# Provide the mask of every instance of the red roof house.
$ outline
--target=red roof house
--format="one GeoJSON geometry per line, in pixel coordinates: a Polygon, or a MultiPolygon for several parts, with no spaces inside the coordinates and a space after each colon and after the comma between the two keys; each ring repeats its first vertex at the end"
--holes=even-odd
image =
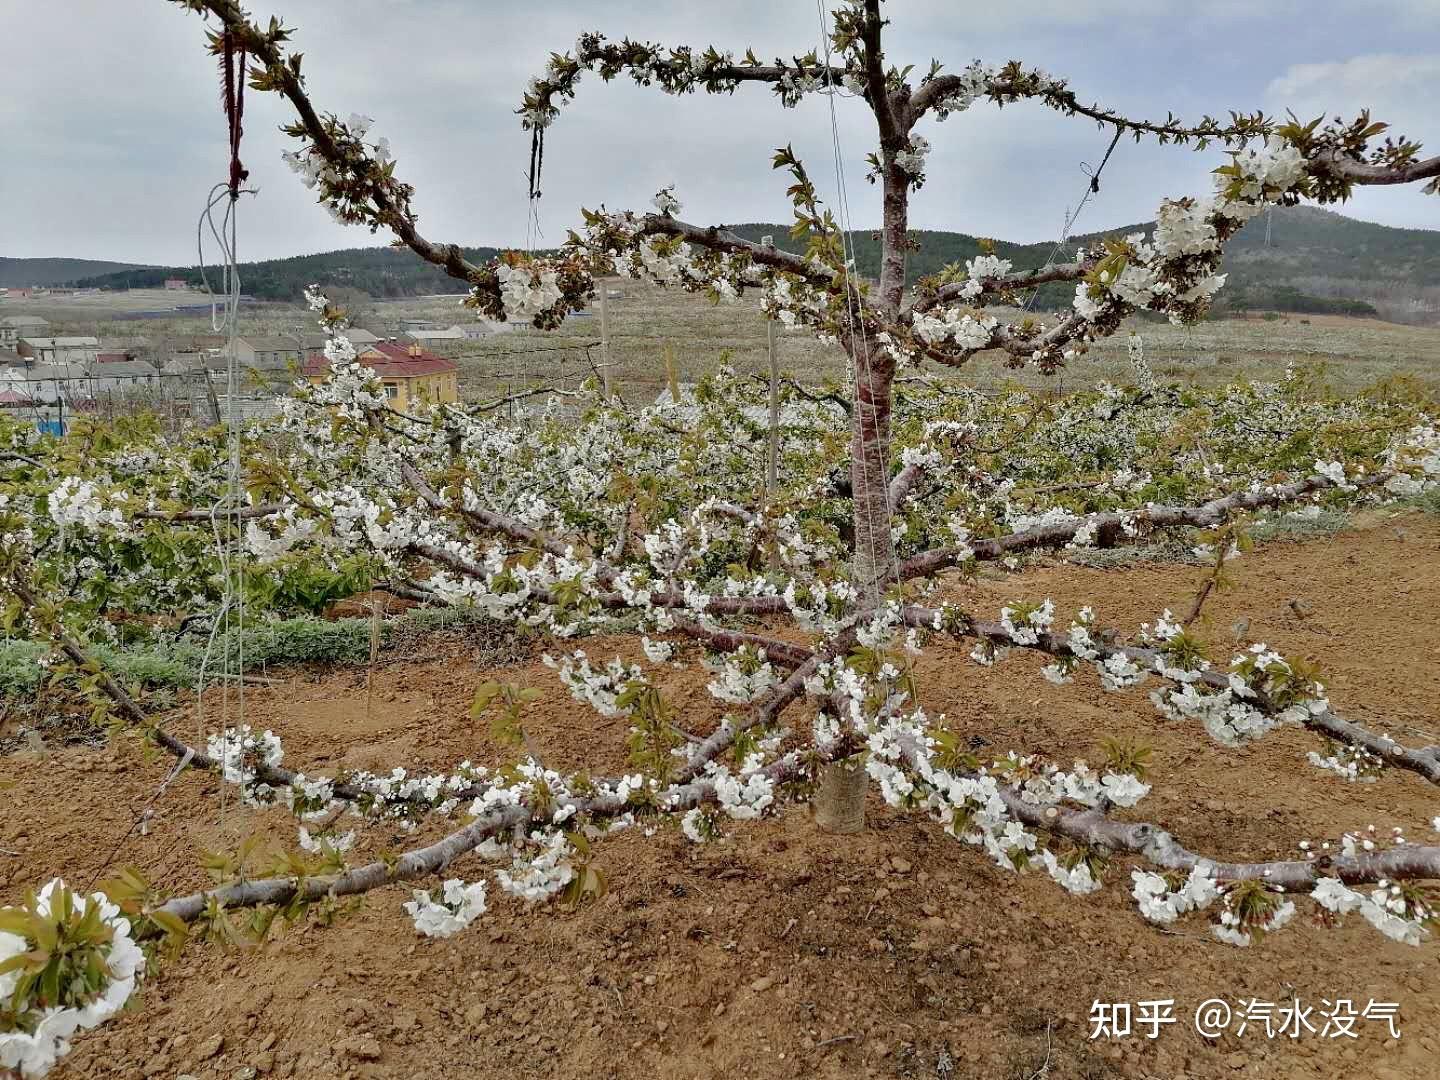
{"type": "MultiPolygon", "coordinates": [[[[381,342],[367,348],[357,356],[357,362],[374,370],[381,379],[393,407],[401,411],[420,401],[436,403],[453,403],[458,401],[458,365],[453,361],[430,354],[417,345],[406,346],[388,342],[381,342]]],[[[304,364],[304,374],[312,382],[319,383],[329,376],[330,365],[323,353],[310,353],[304,364]]]]}

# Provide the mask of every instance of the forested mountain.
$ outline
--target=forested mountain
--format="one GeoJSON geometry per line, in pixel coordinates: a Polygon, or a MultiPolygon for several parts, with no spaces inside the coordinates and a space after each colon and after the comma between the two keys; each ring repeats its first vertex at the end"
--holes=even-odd
{"type": "MultiPolygon", "coordinates": [[[[1378,315],[1397,321],[1440,325],[1440,231],[1396,228],[1360,221],[1317,207],[1276,208],[1271,215],[1251,220],[1227,246],[1224,267],[1230,277],[1218,300],[1220,309],[1261,309],[1323,313],[1378,315]]],[[[910,278],[935,272],[947,264],[973,258],[980,250],[977,237],[951,232],[916,231],[920,249],[909,256],[910,278]]],[[[1053,243],[1019,245],[996,239],[995,252],[1023,270],[1043,265],[1055,249],[1053,243]]],[[[1139,223],[1074,237],[1055,259],[1070,259],[1078,245],[1152,229],[1154,223],[1139,223]]],[[[878,241],[874,232],[857,232],[853,237],[860,271],[872,275],[878,272],[878,241]]],[[[733,227],[751,241],[771,233],[778,246],[793,248],[784,226],[758,224],[733,227]]],[[[1047,309],[1068,304],[1074,286],[1051,285],[1042,289],[1036,304],[1047,309]]]]}
{"type": "MultiPolygon", "coordinates": [[[[238,270],[243,292],[259,299],[300,301],[306,284],[352,287],[379,298],[461,291],[462,286],[438,268],[424,262],[409,251],[386,247],[352,249],[240,264],[238,270]]],[[[202,279],[197,267],[172,267],[134,270],[89,277],[76,281],[76,285],[114,289],[158,287],[166,277],[180,277],[198,286],[202,279]]],[[[480,262],[495,257],[497,249],[482,247],[462,249],[469,260],[480,262]]],[[[212,284],[217,272],[209,268],[212,284]]]]}
{"type": "MultiPolygon", "coordinates": [[[[147,269],[139,265],[117,262],[62,258],[0,258],[0,287],[49,286],[69,283],[80,277],[111,274],[126,271],[147,269]]],[[[161,271],[162,280],[166,272],[161,271]]]]}
{"type": "MultiPolygon", "coordinates": [[[[1232,277],[1222,296],[1222,307],[1381,315],[1397,321],[1440,324],[1440,231],[1388,228],[1313,207],[1280,208],[1249,223],[1228,247],[1225,267],[1232,277]]],[[[407,251],[393,248],[359,248],[241,265],[243,291],[260,299],[299,300],[307,283],[352,287],[379,298],[461,291],[460,284],[407,251]]],[[[908,259],[912,279],[975,256],[980,250],[979,238],[961,233],[921,230],[914,233],[920,247],[908,259]]],[[[131,268],[81,279],[76,284],[114,288],[152,287],[172,275],[200,284],[197,268],[131,268]]],[[[996,252],[1022,269],[1041,266],[1052,254],[1054,243],[1016,244],[996,238],[996,252]]],[[[878,270],[878,241],[874,232],[866,230],[852,234],[860,271],[873,277],[878,270]]],[[[731,226],[750,241],[771,234],[779,247],[796,250],[785,225],[756,223],[731,226]]],[[[1150,228],[1139,224],[1075,237],[1056,258],[1072,258],[1076,244],[1150,228]]],[[[1050,309],[1068,304],[1074,286],[1051,285],[1042,290],[1036,305],[1050,309]]],[[[494,257],[495,248],[465,248],[466,256],[475,262],[494,257]]],[[[59,264],[73,260],[42,260],[59,264]]]]}

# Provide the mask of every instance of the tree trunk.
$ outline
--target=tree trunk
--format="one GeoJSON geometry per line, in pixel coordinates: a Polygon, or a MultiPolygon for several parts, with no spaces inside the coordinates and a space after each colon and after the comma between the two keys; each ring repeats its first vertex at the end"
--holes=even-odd
{"type": "MultiPolygon", "coordinates": [[[[899,577],[891,534],[891,509],[889,505],[890,431],[895,360],[860,326],[851,326],[844,340],[855,374],[855,400],[852,416],[851,469],[854,534],[853,569],[861,607],[878,605],[889,585],[899,577]]],[[[868,300],[890,319],[896,318],[903,303],[908,215],[909,179],[895,163],[895,153],[908,145],[908,124],[887,124],[883,119],[880,124],[884,187],[880,277],[876,294],[868,300]]],[[[858,756],[821,768],[815,802],[815,821],[823,829],[841,834],[863,830],[867,778],[858,756]]],[[[879,5],[867,3],[867,13],[875,25],[874,39],[867,44],[867,52],[878,49],[879,5]]],[[[907,113],[897,98],[882,106],[893,117],[907,113]]]]}
{"type": "Polygon", "coordinates": [[[888,502],[891,401],[894,361],[870,340],[850,342],[855,372],[855,400],[852,418],[851,459],[852,518],[854,533],[853,568],[861,605],[874,606],[898,575],[891,536],[891,509],[888,502]]]}
{"type": "MultiPolygon", "coordinates": [[[[891,514],[888,500],[890,432],[894,360],[875,347],[873,340],[846,340],[854,364],[856,393],[852,421],[851,457],[852,517],[854,530],[853,573],[861,607],[876,606],[899,574],[891,534],[891,514]]],[[[851,833],[863,830],[867,778],[858,756],[821,767],[814,805],[815,821],[820,828],[834,833],[851,833]]]]}
{"type": "Polygon", "coordinates": [[[868,777],[858,756],[823,766],[820,772],[818,784],[812,803],[815,823],[824,831],[839,834],[851,834],[863,831],[865,824],[865,797],[868,777]]]}

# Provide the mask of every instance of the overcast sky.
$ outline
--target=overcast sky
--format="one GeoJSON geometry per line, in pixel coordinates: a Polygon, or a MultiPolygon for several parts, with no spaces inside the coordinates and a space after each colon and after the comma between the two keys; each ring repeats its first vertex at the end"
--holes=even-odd
{"type": "MultiPolygon", "coordinates": [[[[283,14],[304,57],[310,92],[320,110],[374,116],[374,136],[387,135],[431,240],[519,246],[525,238],[527,138],[513,112],[527,78],[541,70],[550,51],[570,50],[580,30],[756,52],[763,58],[801,54],[819,41],[815,0],[530,0],[523,4],[445,0],[251,0],[255,15],[283,14]]],[[[84,257],[167,264],[194,263],[196,219],[210,187],[226,175],[226,151],[215,64],[205,52],[202,19],[165,0],[0,0],[0,255],[84,257]]],[[[1440,0],[1006,0],[888,0],[890,58],[905,63],[1021,60],[1067,78],[1080,96],[1143,117],[1223,115],[1230,109],[1350,114],[1365,105],[1402,132],[1440,150],[1440,0]]],[[[782,181],[768,168],[772,148],[792,142],[832,204],[836,187],[827,101],[817,96],[788,111],[764,87],[742,86],[733,97],[674,97],[586,74],[578,97],[547,135],[541,222],[546,241],[559,242],[585,206],[642,207],[658,188],[674,182],[688,220],[703,223],[790,219],[782,181]]],[[[1090,122],[1059,117],[1038,106],[977,107],[920,131],[934,144],[926,185],[913,202],[912,224],[1031,242],[1052,238],[1085,184],[1081,162],[1097,163],[1109,139],[1090,122]]],[[[276,129],[292,115],[280,97],[249,95],[242,157],[261,191],[242,205],[240,258],[276,257],[385,242],[362,228],[336,226],[279,158],[288,141],[276,129]]],[[[1204,191],[1221,154],[1121,142],[1077,228],[1088,231],[1149,219],[1159,197],[1204,191]]],[[[853,223],[860,229],[878,222],[877,193],[863,178],[874,126],[861,102],[836,101],[853,223]]],[[[1364,191],[1344,212],[1397,226],[1440,228],[1440,198],[1420,196],[1417,188],[1364,191]]]]}

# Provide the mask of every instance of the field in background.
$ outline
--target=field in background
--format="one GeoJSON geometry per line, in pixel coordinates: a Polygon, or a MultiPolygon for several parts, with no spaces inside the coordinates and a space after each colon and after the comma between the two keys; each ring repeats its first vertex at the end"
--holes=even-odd
{"type": "MultiPolygon", "coordinates": [[[[1189,328],[1135,319],[1131,325],[1143,335],[1150,364],[1159,377],[1210,386],[1240,379],[1279,379],[1288,364],[1324,364],[1326,381],[1343,393],[1398,375],[1409,375],[1440,393],[1440,330],[1343,316],[1288,316],[1214,320],[1189,328]]],[[[756,301],[716,305],[701,297],[617,278],[606,287],[623,295],[608,300],[614,382],[627,394],[642,399],[660,394],[666,386],[666,351],[671,350],[680,383],[692,382],[723,362],[760,376],[766,371],[767,326],[756,301]]],[[[599,313],[572,319],[550,334],[523,328],[479,342],[455,343],[466,397],[480,398],[543,383],[574,385],[601,359],[599,313]]],[[[960,372],[927,364],[927,373],[992,388],[1011,383],[1067,389],[1091,386],[1102,379],[1124,384],[1132,379],[1124,333],[1097,344],[1089,355],[1055,376],[1006,368],[1000,355],[981,356],[960,372]]],[[[839,347],[823,345],[806,332],[780,330],[777,337],[781,369],[808,384],[843,379],[844,362],[839,347]]],[[[447,324],[465,317],[453,297],[384,302],[374,308],[380,318],[423,317],[447,324]]]]}
{"type": "MultiPolygon", "coordinates": [[[[1407,375],[1440,393],[1440,330],[1338,316],[1252,316],[1246,319],[1213,320],[1189,329],[1136,319],[1131,325],[1143,334],[1149,363],[1160,378],[1210,385],[1241,379],[1277,379],[1288,365],[1323,365],[1325,381],[1345,393],[1393,376],[1407,375]]],[[[662,392],[667,383],[667,352],[680,383],[691,383],[723,362],[761,376],[766,370],[767,327],[756,300],[716,305],[699,296],[614,278],[606,286],[620,295],[608,299],[613,381],[626,395],[644,401],[662,392]]],[[[427,346],[460,362],[462,389],[467,399],[484,400],[536,385],[577,386],[601,360],[599,314],[572,317],[558,332],[546,333],[523,327],[479,341],[446,341],[427,346]]],[[[202,302],[204,294],[136,290],[132,293],[0,301],[0,314],[39,314],[53,322],[50,334],[87,334],[119,339],[210,332],[208,317],[191,315],[133,320],[116,319],[120,312],[202,302]]],[[[1056,376],[1006,369],[999,355],[979,357],[960,372],[927,365],[926,372],[988,388],[1014,383],[1064,390],[1090,386],[1101,380],[1123,383],[1132,379],[1123,332],[1096,345],[1090,354],[1056,376]]],[[[372,302],[357,323],[383,336],[400,333],[401,319],[425,319],[440,327],[473,322],[455,295],[372,302]]],[[[803,382],[814,384],[843,378],[842,353],[799,330],[777,334],[780,367],[803,382]]],[[[263,303],[242,309],[241,334],[313,332],[313,315],[297,306],[263,303]]]]}

